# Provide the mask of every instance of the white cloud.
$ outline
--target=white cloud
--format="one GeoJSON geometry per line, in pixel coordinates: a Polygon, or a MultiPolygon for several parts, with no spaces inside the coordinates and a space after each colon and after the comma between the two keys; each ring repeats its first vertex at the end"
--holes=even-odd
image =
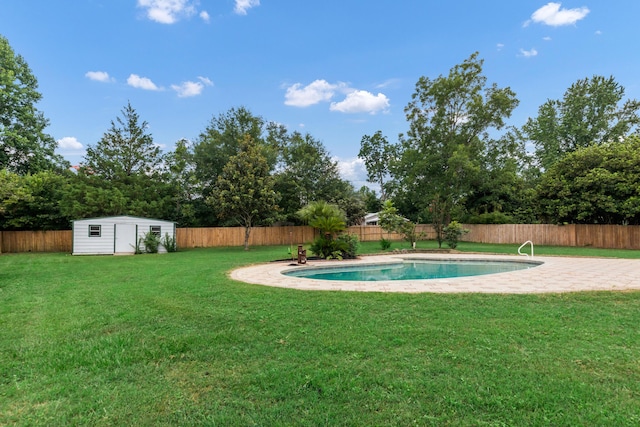
{"type": "Polygon", "coordinates": [[[345,113],[360,113],[364,112],[372,114],[382,111],[386,111],[390,108],[389,99],[383,94],[379,92],[376,96],[370,92],[362,90],[355,90],[347,95],[347,96],[343,101],[331,103],[330,108],[331,111],[337,111],[345,113]]]}
{"type": "Polygon", "coordinates": [[[397,78],[392,78],[374,86],[377,89],[381,89],[391,87],[396,88],[400,86],[401,82],[401,80],[397,78]]]}
{"type": "Polygon", "coordinates": [[[208,78],[206,77],[198,76],[198,78],[201,82],[207,86],[213,86],[213,82],[208,78]]]}
{"type": "Polygon", "coordinates": [[[260,5],[260,0],[235,0],[235,5],[234,12],[237,14],[241,15],[245,15],[247,14],[247,10],[260,5]]]}
{"type": "Polygon", "coordinates": [[[162,89],[153,83],[150,79],[145,77],[141,77],[135,74],[131,74],[127,80],[128,85],[132,86],[132,87],[146,90],[157,91],[162,89]]]}
{"type": "Polygon", "coordinates": [[[346,159],[342,159],[335,157],[332,159],[337,163],[340,174],[342,178],[351,182],[358,188],[366,183],[367,179],[367,174],[363,159],[358,158],[346,159]],[[357,182],[361,185],[356,185],[357,182]]]}
{"type": "Polygon", "coordinates": [[[338,90],[347,86],[343,83],[333,84],[328,83],[326,80],[316,80],[303,88],[301,83],[297,83],[287,88],[285,96],[285,105],[300,107],[305,107],[325,101],[326,102],[330,101],[338,90]]]}
{"type": "Polygon", "coordinates": [[[533,22],[551,26],[556,26],[573,25],[578,21],[586,17],[590,11],[587,7],[583,7],[570,9],[561,9],[561,3],[550,2],[537,10],[531,15],[531,20],[526,22],[525,26],[529,24],[529,22],[533,22]]]}
{"type": "Polygon", "coordinates": [[[65,150],[70,150],[74,151],[83,150],[84,148],[83,144],[78,141],[75,137],[64,137],[58,140],[57,139],[57,144],[60,149],[65,150]]]}
{"type": "Polygon", "coordinates": [[[333,161],[337,163],[340,175],[344,179],[350,182],[355,188],[357,190],[364,186],[368,187],[378,193],[380,193],[380,185],[378,184],[368,182],[366,168],[363,160],[359,158],[341,159],[338,157],[333,157],[333,161]]]}
{"type": "Polygon", "coordinates": [[[500,51],[504,48],[505,45],[502,43],[498,43],[496,46],[497,50],[500,51]]]}
{"type": "Polygon", "coordinates": [[[108,73],[103,71],[90,71],[85,74],[85,77],[89,78],[90,80],[102,82],[110,82],[114,81],[114,79],[110,77],[108,73]]]}
{"type": "Polygon", "coordinates": [[[524,58],[534,57],[538,55],[538,51],[536,49],[532,48],[533,49],[529,50],[520,49],[520,52],[521,56],[526,57],[524,58]]]}
{"type": "Polygon", "coordinates": [[[210,17],[207,11],[202,11],[199,13],[199,17],[205,22],[209,23],[210,21],[210,17]]]}
{"type": "Polygon", "coordinates": [[[188,17],[194,15],[196,12],[195,2],[190,0],[137,0],[137,6],[146,9],[147,18],[153,21],[164,24],[173,24],[183,17],[188,17]]]}
{"type": "Polygon", "coordinates": [[[601,30],[597,30],[595,33],[595,35],[602,35],[602,31],[601,30]]]}
{"type": "Polygon", "coordinates": [[[542,38],[544,39],[542,40],[547,41],[551,41],[552,39],[551,37],[547,36],[542,38]]]}
{"type": "Polygon", "coordinates": [[[188,81],[184,82],[179,85],[171,85],[171,88],[177,92],[178,97],[190,97],[200,95],[206,86],[212,86],[213,84],[211,80],[205,77],[198,77],[199,81],[198,82],[188,81]]]}

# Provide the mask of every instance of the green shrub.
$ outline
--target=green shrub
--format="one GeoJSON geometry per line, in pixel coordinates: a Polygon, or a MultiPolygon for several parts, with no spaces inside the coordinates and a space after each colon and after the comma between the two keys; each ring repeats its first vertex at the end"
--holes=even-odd
{"type": "Polygon", "coordinates": [[[380,246],[383,251],[388,250],[391,246],[391,241],[387,239],[383,238],[381,238],[379,242],[380,244],[380,246]]]}
{"type": "Polygon", "coordinates": [[[147,253],[157,253],[160,245],[160,237],[156,234],[149,232],[145,233],[143,237],[140,238],[140,242],[144,247],[144,251],[147,253]]]}
{"type": "Polygon", "coordinates": [[[452,249],[456,248],[459,240],[462,235],[467,233],[470,231],[467,229],[463,229],[461,224],[456,221],[452,221],[443,229],[444,235],[444,239],[448,246],[452,249]]]}
{"type": "Polygon", "coordinates": [[[310,247],[312,253],[322,258],[329,259],[335,259],[356,258],[359,242],[357,235],[343,234],[335,238],[328,234],[316,238],[310,247]]]}
{"type": "Polygon", "coordinates": [[[346,249],[346,245],[344,242],[340,242],[334,239],[329,235],[324,235],[316,238],[313,242],[310,247],[311,252],[317,256],[327,259],[333,259],[331,258],[341,259],[342,249],[346,249]]]}
{"type": "Polygon", "coordinates": [[[176,252],[177,250],[177,244],[175,236],[173,237],[172,237],[168,235],[170,234],[166,233],[162,241],[162,244],[168,252],[176,252]]]}
{"type": "Polygon", "coordinates": [[[344,249],[341,249],[343,253],[342,254],[342,258],[351,259],[356,258],[358,250],[359,244],[359,239],[357,235],[345,233],[346,234],[339,235],[336,239],[339,243],[343,243],[346,245],[344,249]]]}

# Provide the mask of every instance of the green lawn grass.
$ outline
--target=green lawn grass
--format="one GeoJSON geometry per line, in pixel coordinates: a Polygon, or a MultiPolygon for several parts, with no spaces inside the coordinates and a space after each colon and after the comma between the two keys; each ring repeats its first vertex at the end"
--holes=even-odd
{"type": "MultiPolygon", "coordinates": [[[[543,256],[573,256],[596,257],[610,257],[636,259],[640,258],[640,250],[610,249],[603,249],[588,247],[570,247],[548,246],[536,246],[534,248],[534,255],[543,256]]],[[[476,252],[517,255],[520,244],[492,244],[468,242],[459,242],[457,250],[465,252],[476,252]]],[[[405,241],[393,241],[390,249],[382,252],[379,242],[360,242],[361,253],[377,253],[392,252],[396,249],[410,249],[410,244],[405,241]]],[[[436,241],[418,241],[416,247],[418,250],[423,249],[438,249],[438,245],[436,241]]],[[[530,254],[531,250],[529,244],[522,249],[522,252],[530,254]]],[[[447,245],[443,243],[442,248],[448,249],[447,245]]]]}
{"type": "MultiPolygon", "coordinates": [[[[222,426],[415,425],[630,425],[640,424],[640,292],[598,292],[550,295],[400,294],[299,291],[245,284],[229,280],[228,271],[237,266],[287,257],[287,247],[257,247],[246,253],[240,248],[197,249],[170,254],[123,257],[74,257],[64,254],[4,254],[0,258],[0,425],[218,425],[222,426]]],[[[495,246],[461,244],[461,250],[500,252],[495,246]]],[[[377,246],[364,244],[364,252],[377,252],[377,246]]]]}

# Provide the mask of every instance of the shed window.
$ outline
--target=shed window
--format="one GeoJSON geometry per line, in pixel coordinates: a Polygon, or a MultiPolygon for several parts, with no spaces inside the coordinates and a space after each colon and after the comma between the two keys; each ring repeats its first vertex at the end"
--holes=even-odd
{"type": "Polygon", "coordinates": [[[101,237],[101,225],[89,225],[89,237],[101,237]]]}
{"type": "Polygon", "coordinates": [[[150,232],[155,235],[159,237],[161,236],[161,226],[150,226],[150,232]]]}

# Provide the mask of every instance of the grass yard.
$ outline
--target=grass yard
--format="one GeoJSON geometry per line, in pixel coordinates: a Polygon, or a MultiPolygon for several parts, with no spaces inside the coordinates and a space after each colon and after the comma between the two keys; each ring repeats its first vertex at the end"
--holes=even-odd
{"type": "MultiPolygon", "coordinates": [[[[70,425],[365,426],[454,425],[459,426],[596,425],[637,426],[640,416],[640,292],[604,292],[546,295],[490,295],[392,294],[296,291],[233,282],[226,273],[237,266],[287,257],[287,247],[257,247],[246,253],[240,248],[189,250],[173,254],[124,257],[74,257],[64,254],[4,254],[0,258],[0,425],[70,425]]],[[[536,247],[536,255],[559,253],[637,257],[638,253],[536,247]]],[[[461,244],[460,250],[515,253],[516,246],[461,244]]],[[[363,245],[364,251],[378,251],[377,243],[363,245]]]]}

